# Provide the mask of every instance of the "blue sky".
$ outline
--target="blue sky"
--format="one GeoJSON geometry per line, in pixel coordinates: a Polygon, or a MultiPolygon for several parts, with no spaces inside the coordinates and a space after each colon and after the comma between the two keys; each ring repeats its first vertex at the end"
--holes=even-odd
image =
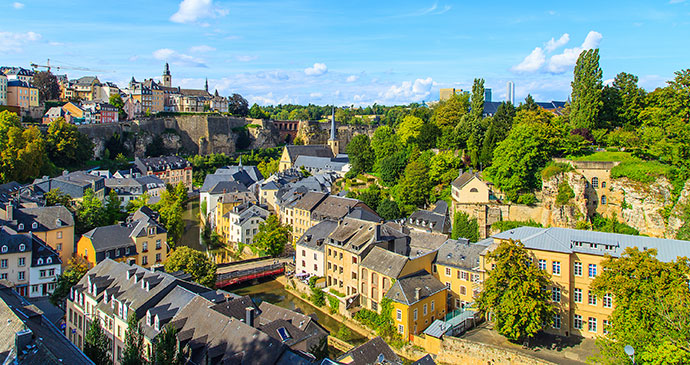
{"type": "Polygon", "coordinates": [[[517,100],[530,93],[538,100],[565,100],[569,93],[574,61],[581,50],[599,46],[605,81],[624,71],[640,76],[640,85],[651,90],[672,78],[674,71],[689,67],[690,0],[609,2],[605,1],[539,2],[500,1],[392,1],[263,1],[177,0],[101,2],[80,0],[50,1],[36,0],[4,1],[0,1],[0,64],[28,67],[31,62],[44,64],[48,57],[55,64],[98,71],[63,70],[72,78],[93,74],[124,87],[130,78],[160,78],[165,60],[170,63],[174,85],[201,88],[207,76],[210,88],[226,95],[236,92],[259,104],[302,103],[350,105],[391,104],[437,100],[439,87],[470,89],[473,78],[482,77],[493,91],[493,100],[504,100],[507,81],[515,81],[517,100]]]}

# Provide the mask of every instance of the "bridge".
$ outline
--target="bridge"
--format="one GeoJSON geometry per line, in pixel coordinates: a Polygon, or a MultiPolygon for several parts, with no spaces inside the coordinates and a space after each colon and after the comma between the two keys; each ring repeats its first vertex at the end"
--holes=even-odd
{"type": "Polygon", "coordinates": [[[292,259],[286,258],[279,258],[261,257],[258,258],[234,262],[226,264],[219,264],[217,269],[216,288],[224,287],[252,280],[284,273],[285,269],[285,264],[292,261],[292,259]]]}

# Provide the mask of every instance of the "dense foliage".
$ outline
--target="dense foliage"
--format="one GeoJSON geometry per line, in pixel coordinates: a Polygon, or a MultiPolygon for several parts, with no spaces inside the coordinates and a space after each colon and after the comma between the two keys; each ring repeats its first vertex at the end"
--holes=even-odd
{"type": "Polygon", "coordinates": [[[190,275],[194,281],[202,285],[213,288],[216,281],[216,266],[207,255],[201,252],[185,246],[181,246],[173,250],[165,262],[165,271],[170,273],[178,271],[182,271],[190,275]]]}
{"type": "Polygon", "coordinates": [[[471,218],[467,213],[463,212],[456,212],[454,216],[452,227],[453,227],[451,236],[453,239],[464,238],[468,239],[471,242],[477,242],[479,238],[479,233],[477,219],[475,218],[471,218]]]}
{"type": "Polygon", "coordinates": [[[50,302],[54,305],[60,306],[68,296],[72,287],[77,284],[89,269],[85,262],[78,258],[75,257],[70,259],[65,270],[58,276],[55,289],[50,297],[50,302]]]}
{"type": "Polygon", "coordinates": [[[127,320],[127,328],[125,334],[124,346],[121,363],[123,365],[143,365],[147,363],[144,357],[144,337],[142,328],[137,318],[135,311],[132,311],[127,320]]]}
{"type": "Polygon", "coordinates": [[[107,365],[111,363],[108,353],[109,348],[108,339],[103,330],[101,323],[100,317],[96,316],[91,322],[84,337],[84,354],[97,365],[107,365]]]}
{"type": "Polygon", "coordinates": [[[268,255],[276,257],[282,254],[289,240],[291,229],[289,226],[283,226],[276,215],[270,215],[265,222],[260,223],[258,232],[255,236],[251,247],[252,251],[261,255],[268,255]]]}

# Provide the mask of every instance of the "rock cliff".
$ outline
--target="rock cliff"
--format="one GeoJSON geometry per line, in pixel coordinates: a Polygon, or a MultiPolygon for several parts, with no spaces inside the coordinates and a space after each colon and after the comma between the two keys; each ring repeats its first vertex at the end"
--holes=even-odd
{"type": "Polygon", "coordinates": [[[543,208],[541,225],[568,228],[575,228],[578,221],[583,221],[589,216],[588,203],[586,196],[586,178],[577,172],[571,171],[559,173],[543,181],[542,185],[542,189],[538,197],[543,208]],[[561,204],[557,202],[557,198],[561,184],[566,184],[572,189],[574,196],[567,203],[561,204]]]}

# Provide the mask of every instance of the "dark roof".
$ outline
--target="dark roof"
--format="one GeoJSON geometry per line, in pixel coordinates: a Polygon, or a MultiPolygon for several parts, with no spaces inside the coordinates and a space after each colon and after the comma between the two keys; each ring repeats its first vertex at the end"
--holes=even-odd
{"type": "Polygon", "coordinates": [[[357,220],[355,219],[345,217],[329,237],[328,244],[340,247],[350,252],[359,253],[365,250],[372,243],[378,239],[379,228],[377,223],[357,220]]]}
{"type": "Polygon", "coordinates": [[[388,292],[386,293],[386,297],[394,301],[402,303],[406,305],[411,305],[423,299],[446,289],[446,286],[436,278],[425,270],[422,270],[399,279],[398,279],[388,292]],[[419,300],[416,299],[416,289],[420,290],[419,300]]]}
{"type": "Polygon", "coordinates": [[[146,316],[142,316],[140,320],[144,334],[150,339],[153,339],[167,323],[169,323],[172,318],[194,298],[197,294],[181,286],[176,286],[164,297],[152,307],[148,309],[146,316]],[[157,316],[159,323],[159,330],[156,330],[153,325],[157,316]],[[150,313],[152,322],[150,323],[147,322],[148,313],[150,313]]]}
{"type": "Polygon", "coordinates": [[[285,147],[289,157],[292,163],[296,162],[297,157],[302,156],[327,157],[330,158],[334,157],[332,150],[328,146],[324,145],[289,145],[285,147]]]}
{"type": "Polygon", "coordinates": [[[436,202],[434,209],[433,208],[432,212],[438,214],[447,215],[448,213],[448,203],[444,200],[441,199],[436,202]]]}
{"type": "Polygon", "coordinates": [[[348,363],[351,365],[368,365],[378,363],[380,355],[383,355],[384,359],[390,363],[397,364],[401,364],[402,361],[381,337],[376,337],[359,346],[352,349],[339,357],[338,358],[338,362],[346,358],[351,357],[353,361],[348,363]]]}
{"type": "Polygon", "coordinates": [[[232,165],[231,166],[227,166],[220,168],[216,170],[215,174],[235,174],[238,172],[243,172],[247,174],[254,182],[259,181],[265,179],[261,173],[256,166],[232,165]]]}
{"type": "Polygon", "coordinates": [[[503,102],[498,102],[486,101],[484,102],[483,113],[485,115],[491,116],[496,113],[499,107],[503,102]]]}
{"type": "Polygon", "coordinates": [[[74,219],[72,214],[66,207],[59,205],[57,206],[52,206],[32,208],[21,208],[16,210],[13,217],[17,220],[17,224],[22,223],[25,231],[36,231],[40,232],[58,229],[58,228],[68,226],[74,226],[74,219]],[[35,221],[39,225],[35,228],[32,227],[35,221]]]}
{"type": "Polygon", "coordinates": [[[337,159],[330,157],[322,157],[299,155],[295,160],[293,166],[296,167],[303,167],[307,169],[321,170],[338,171],[342,171],[345,166],[349,164],[349,160],[342,158],[337,159]]]}
{"type": "Polygon", "coordinates": [[[406,224],[424,230],[435,232],[446,233],[450,232],[450,218],[445,214],[439,214],[431,211],[423,210],[417,210],[411,214],[406,224]]]}
{"type": "Polygon", "coordinates": [[[383,219],[377,214],[371,211],[372,210],[365,209],[360,206],[356,206],[347,216],[353,218],[373,222],[381,222],[383,219]]]}
{"type": "Polygon", "coordinates": [[[467,239],[462,238],[457,240],[448,239],[439,249],[436,261],[439,264],[469,270],[478,270],[480,254],[488,247],[486,245],[474,243],[470,243],[467,239]]]}
{"type": "Polygon", "coordinates": [[[313,321],[313,318],[304,314],[284,308],[278,306],[264,301],[259,305],[260,313],[257,318],[257,323],[261,326],[280,319],[285,320],[301,330],[305,330],[309,324],[313,321]]]}
{"type": "Polygon", "coordinates": [[[236,181],[218,181],[207,191],[211,194],[222,194],[232,192],[240,192],[247,191],[246,186],[236,181]]]}
{"type": "Polygon", "coordinates": [[[37,237],[33,237],[32,249],[31,266],[33,267],[53,265],[60,265],[61,261],[60,257],[56,251],[55,251],[39,239],[37,237]]]}
{"type": "Polygon", "coordinates": [[[362,202],[358,200],[334,195],[330,195],[320,203],[313,211],[317,219],[321,220],[327,218],[335,219],[337,220],[342,218],[349,214],[355,206],[362,202]]]}
{"type": "Polygon", "coordinates": [[[160,156],[162,157],[135,158],[135,164],[143,174],[147,171],[151,171],[155,172],[164,171],[168,169],[168,168],[172,170],[183,169],[191,166],[190,162],[178,156],[160,156]]]}
{"type": "Polygon", "coordinates": [[[7,226],[2,226],[0,229],[0,248],[4,249],[6,246],[8,251],[4,252],[0,251],[0,255],[16,253],[23,252],[31,252],[32,248],[33,241],[29,233],[24,234],[19,233],[7,226]]]}
{"type": "Polygon", "coordinates": [[[311,336],[306,331],[301,330],[284,319],[279,319],[259,326],[258,329],[274,339],[279,341],[288,346],[292,346],[311,336]]]}
{"type": "Polygon", "coordinates": [[[324,244],[329,236],[337,226],[337,222],[330,220],[324,220],[309,228],[299,239],[296,244],[297,246],[301,246],[320,251],[324,251],[324,244]]]}
{"type": "Polygon", "coordinates": [[[377,246],[372,249],[362,261],[361,265],[370,270],[392,278],[397,278],[404,268],[409,259],[405,256],[396,253],[377,246]]]}
{"type": "Polygon", "coordinates": [[[132,228],[125,225],[115,224],[117,225],[112,225],[95,228],[83,235],[90,239],[94,247],[95,251],[103,251],[111,249],[127,247],[136,245],[130,237],[132,230],[132,228]]]}
{"type": "Polygon", "coordinates": [[[222,303],[216,304],[210,308],[214,310],[225,315],[225,316],[232,317],[244,321],[246,317],[246,308],[250,307],[255,309],[255,313],[259,312],[256,306],[249,296],[243,296],[238,298],[234,298],[222,303]]]}
{"type": "Polygon", "coordinates": [[[436,365],[436,362],[435,362],[430,354],[428,354],[426,355],[413,363],[410,365],[436,365]]]}
{"type": "Polygon", "coordinates": [[[316,208],[322,201],[328,197],[328,194],[320,192],[309,192],[303,196],[298,200],[294,206],[294,208],[305,210],[310,212],[316,208]]]}
{"type": "Polygon", "coordinates": [[[452,182],[452,186],[457,187],[455,188],[461,189],[476,176],[476,174],[469,171],[464,172],[460,174],[461,175],[452,182]]]}

